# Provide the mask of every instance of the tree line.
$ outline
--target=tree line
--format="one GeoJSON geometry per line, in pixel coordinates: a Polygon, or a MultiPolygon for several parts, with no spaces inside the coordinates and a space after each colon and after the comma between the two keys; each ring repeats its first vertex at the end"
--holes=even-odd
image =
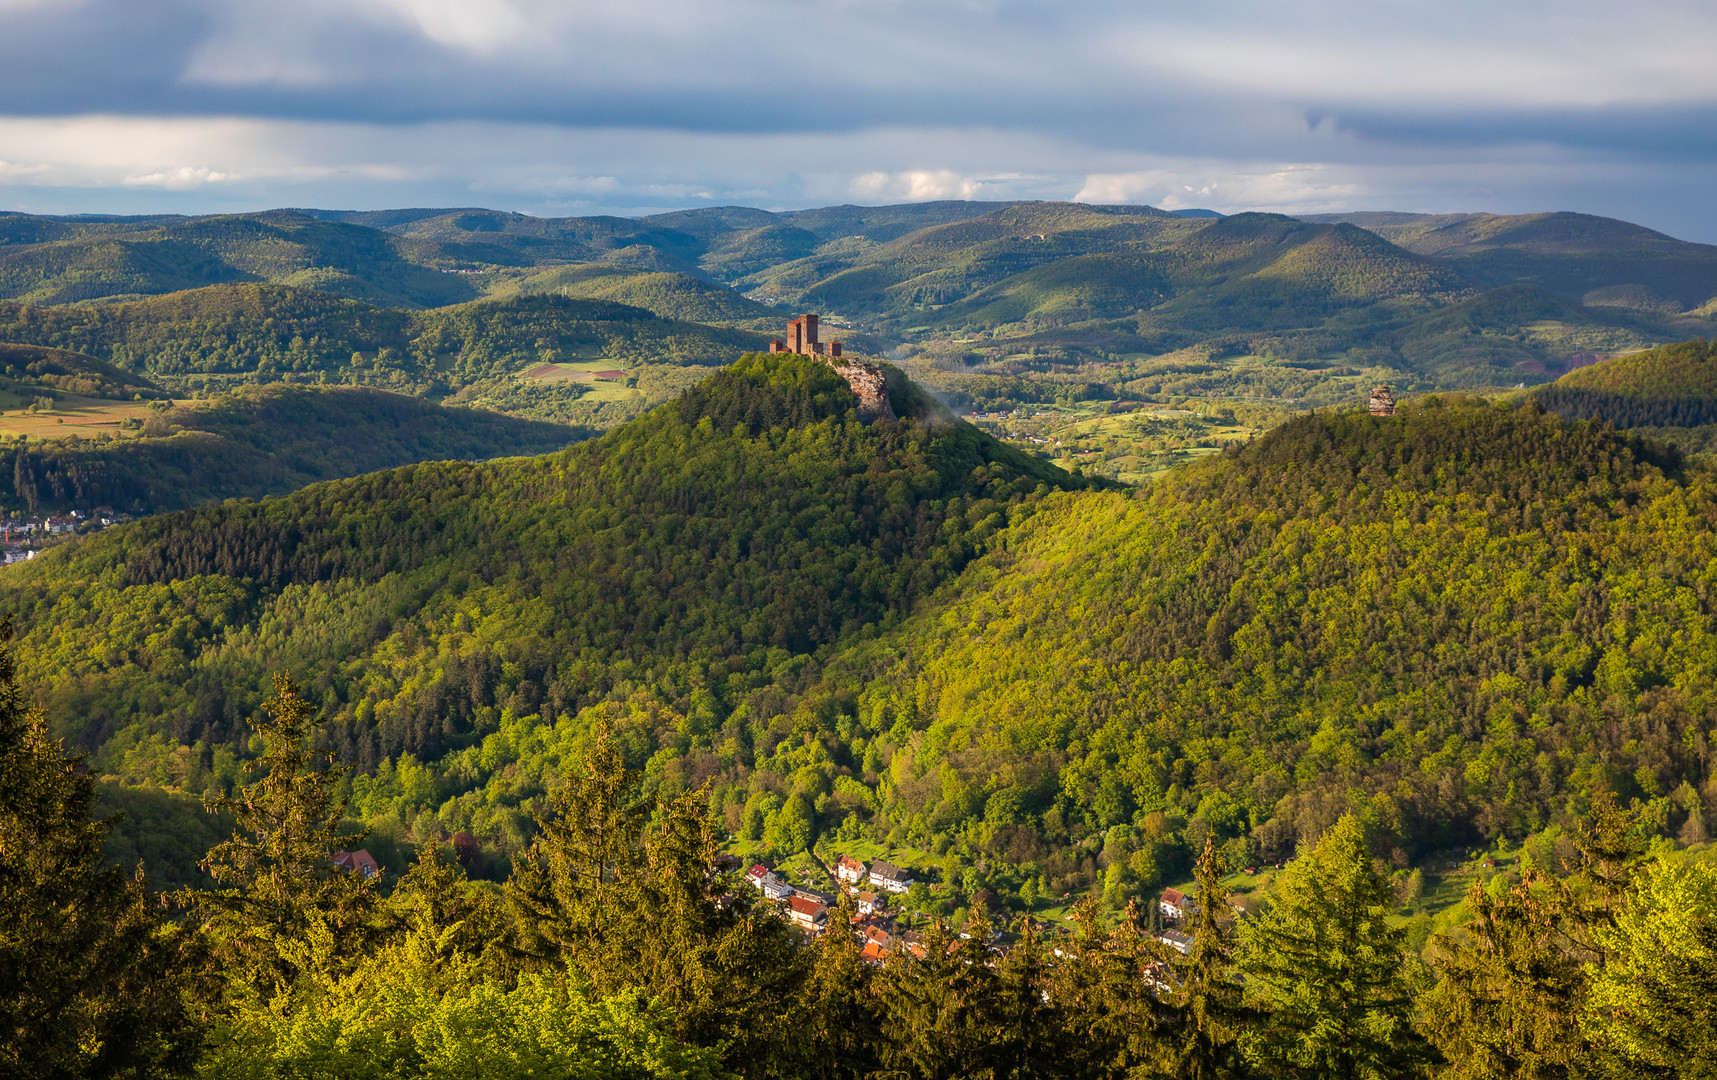
{"type": "Polygon", "coordinates": [[[1146,931],[1135,908],[1111,913],[1087,899],[1065,933],[1026,920],[999,926],[980,913],[962,927],[935,922],[876,964],[862,952],[850,898],[842,900],[823,936],[808,940],[759,900],[722,857],[723,834],[704,789],[653,797],[608,729],[587,731],[579,762],[540,813],[540,832],[498,889],[473,883],[434,845],[391,890],[330,860],[365,837],[345,827],[344,769],[333,765],[317,711],[284,675],[251,723],[264,747],[243,787],[209,805],[231,815],[235,830],[202,861],[214,887],[162,896],[104,863],[101,841],[111,822],[90,820],[91,777],[26,705],[6,656],[0,659],[0,898],[0,1068],[38,1077],[872,1077],[981,1078],[1299,1077],[1314,1078],[1703,1076],[1717,1063],[1717,868],[1651,849],[1639,809],[1600,798],[1564,865],[1535,867],[1506,889],[1472,888],[1470,921],[1417,956],[1408,948],[1368,830],[1350,815],[1298,850],[1262,911],[1239,917],[1229,907],[1221,851],[1208,840],[1197,863],[1197,903],[1176,949],[1146,931]]]}

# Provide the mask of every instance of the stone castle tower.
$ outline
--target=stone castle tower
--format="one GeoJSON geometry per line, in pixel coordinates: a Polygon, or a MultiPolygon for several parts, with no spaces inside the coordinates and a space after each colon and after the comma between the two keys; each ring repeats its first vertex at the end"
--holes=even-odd
{"type": "Polygon", "coordinates": [[[819,342],[819,315],[810,312],[788,322],[786,342],[776,339],[770,343],[769,353],[789,352],[805,356],[821,358],[846,381],[858,399],[858,413],[861,421],[868,423],[882,418],[897,419],[887,395],[886,377],[878,366],[857,359],[844,357],[840,341],[819,342]]]}

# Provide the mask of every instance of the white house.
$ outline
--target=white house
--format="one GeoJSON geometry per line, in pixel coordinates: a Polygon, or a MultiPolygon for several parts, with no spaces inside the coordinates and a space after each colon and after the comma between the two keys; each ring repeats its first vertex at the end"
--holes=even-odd
{"type": "Polygon", "coordinates": [[[871,865],[868,874],[869,883],[878,890],[896,894],[905,894],[915,882],[904,870],[880,859],[871,865]]]}

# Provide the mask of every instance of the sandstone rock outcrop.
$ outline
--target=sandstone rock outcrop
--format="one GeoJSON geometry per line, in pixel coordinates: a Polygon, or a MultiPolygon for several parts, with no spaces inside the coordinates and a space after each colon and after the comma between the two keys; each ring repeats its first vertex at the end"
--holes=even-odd
{"type": "Polygon", "coordinates": [[[1378,416],[1392,416],[1395,410],[1395,404],[1390,389],[1387,385],[1380,385],[1373,388],[1368,399],[1368,408],[1371,415],[1378,416]]]}
{"type": "Polygon", "coordinates": [[[829,363],[833,370],[845,380],[858,399],[858,415],[862,422],[869,423],[882,418],[897,419],[888,397],[886,377],[882,371],[874,365],[861,361],[849,359],[839,360],[831,359],[829,363]]]}

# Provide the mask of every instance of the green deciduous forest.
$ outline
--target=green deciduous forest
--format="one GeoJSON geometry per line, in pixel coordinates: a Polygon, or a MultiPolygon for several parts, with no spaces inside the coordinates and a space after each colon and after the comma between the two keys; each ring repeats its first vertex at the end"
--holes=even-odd
{"type": "Polygon", "coordinates": [[[1551,385],[1534,390],[1533,395],[1544,408],[1572,419],[1590,419],[1630,429],[1698,454],[1717,448],[1717,351],[1703,338],[1622,356],[1568,373],[1551,385]]]}
{"type": "Polygon", "coordinates": [[[49,723],[117,783],[222,794],[253,747],[243,725],[278,669],[291,671],[326,713],[332,749],[354,767],[352,812],[395,848],[468,833],[494,873],[525,845],[571,746],[598,719],[612,724],[651,787],[672,795],[704,783],[741,849],[783,857],[853,842],[901,852],[935,879],[911,904],[950,916],[984,888],[1016,911],[1091,890],[1117,906],[1184,877],[1207,838],[1237,867],[1278,862],[1347,813],[1362,818],[1401,875],[1447,848],[1555,837],[1603,790],[1653,807],[1667,835],[1701,842],[1710,807],[1712,480],[1704,466],[1614,430],[1504,403],[1430,397],[1386,419],[1348,413],[1304,417],[1138,490],[1099,490],[955,421],[902,379],[895,386],[900,423],[858,424],[845,383],[816,361],[755,355],[643,419],[548,458],[418,466],[319,486],[261,504],[227,503],[109,531],[8,573],[3,583],[24,679],[41,690],[49,723]]]}
{"type": "Polygon", "coordinates": [[[764,339],[756,333],[662,320],[641,309],[613,302],[540,295],[418,312],[375,306],[314,290],[272,285],[223,285],[113,305],[79,307],[0,303],[0,339],[85,353],[118,366],[188,386],[218,385],[235,377],[267,376],[266,381],[302,375],[421,392],[454,392],[477,380],[515,374],[540,364],[581,357],[600,357],[620,363],[645,361],[713,365],[764,339]]]}
{"type": "MultiPolygon", "coordinates": [[[[382,1076],[1698,1076],[1716,1057],[1705,990],[1717,984],[1716,763],[1717,474],[1689,440],[1707,391],[1703,340],[1605,361],[1528,396],[1416,395],[1387,417],[1340,408],[1298,413],[1166,410],[1139,430],[1209,442],[1140,489],[1069,471],[965,423],[896,368],[882,368],[896,419],[862,423],[848,382],[820,360],[758,352],[715,366],[759,335],[669,320],[609,300],[534,293],[426,311],[386,308],[275,284],[241,283],[109,305],[4,308],[13,380],[96,399],[146,398],[174,385],[203,400],[151,408],[138,439],[5,445],[15,506],[186,507],[72,541],[0,574],[0,616],[11,621],[0,742],[0,946],[0,1062],[29,1075],[382,1076]],[[739,874],[759,861],[813,891],[841,855],[891,860],[914,878],[880,921],[828,896],[825,932],[806,939],[739,874]],[[683,372],[600,416],[606,435],[456,408],[378,389],[567,417],[596,387],[537,375],[620,361],[683,372]],[[373,878],[336,869],[329,856],[361,847],[378,862],[373,878]]],[[[1104,258],[1166,283],[1161,316],[1191,327],[1228,304],[1260,306],[1259,331],[1301,340],[1303,290],[1315,286],[1331,320],[1362,312],[1392,350],[1425,341],[1492,369],[1507,320],[1587,318],[1541,289],[1467,290],[1453,270],[1355,228],[1247,216],[1196,232],[1167,216],[1128,224],[1182,237],[1173,259],[1114,251],[1020,282],[1010,251],[1093,219],[1030,209],[899,233],[902,254],[969,291],[996,288],[983,311],[1103,301],[1104,258]],[[1168,295],[1198,266],[1234,275],[1228,292],[1168,295]]],[[[971,353],[920,354],[971,402],[1103,400],[1110,384],[1018,360],[1009,385],[975,341],[971,353]]],[[[1233,375],[1258,360],[1203,346],[1170,362],[1114,359],[1132,380],[1233,375]]],[[[582,277],[680,296],[680,283],[631,271],[582,277]]],[[[1363,377],[1304,357],[1326,379],[1363,377]]]]}
{"type": "Polygon", "coordinates": [[[1570,835],[1565,859],[1529,866],[1505,889],[1472,888],[1473,923],[1413,953],[1371,831],[1351,814],[1296,849],[1263,911],[1234,912],[1216,839],[1207,838],[1195,869],[1197,901],[1175,932],[1149,932],[1132,904],[1117,914],[1086,898],[1063,929],[975,914],[961,926],[934,919],[914,930],[859,917],[844,893],[819,934],[804,936],[770,908],[722,854],[720,818],[703,787],[672,796],[648,790],[607,724],[585,732],[538,820],[540,828],[499,887],[471,882],[457,860],[430,844],[395,883],[337,868],[328,856],[366,840],[343,822],[350,795],[318,736],[318,710],[282,675],[251,721],[259,756],[231,794],[208,802],[231,815],[232,833],[201,861],[213,887],[159,894],[102,863],[106,822],[89,820],[92,779],[0,670],[0,849],[7,855],[0,893],[0,1065],[30,1076],[457,1077],[1326,1077],[1703,1075],[1717,1060],[1710,991],[1717,969],[1717,869],[1653,840],[1649,812],[1599,797],[1570,835]]]}

